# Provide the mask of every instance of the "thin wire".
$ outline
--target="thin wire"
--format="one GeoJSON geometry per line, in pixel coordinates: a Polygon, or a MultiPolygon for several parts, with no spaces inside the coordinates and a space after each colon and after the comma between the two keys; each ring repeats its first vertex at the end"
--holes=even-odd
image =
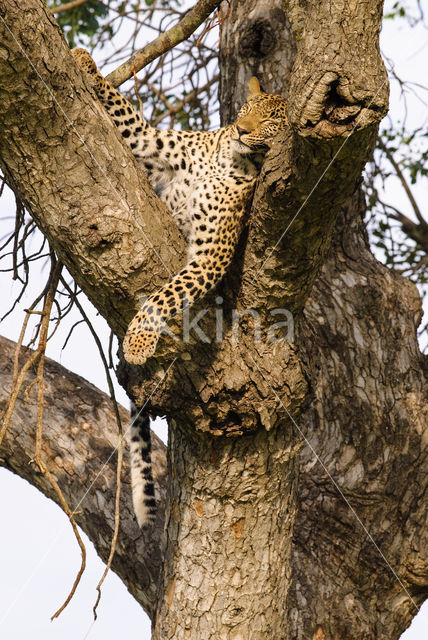
{"type": "MultiPolygon", "coordinates": [[[[39,560],[26,580],[22,585],[11,604],[9,606],[0,619],[0,625],[4,623],[6,619],[27,587],[47,557],[51,552],[53,547],[65,531],[65,526],[63,529],[58,531],[57,535],[53,539],[49,547],[44,554],[39,560]]],[[[113,456],[118,451],[118,446],[116,446],[91,483],[77,504],[72,510],[74,512],[77,510],[94,485],[96,481],[103,471],[113,456]]],[[[135,417],[133,421],[129,423],[127,430],[125,432],[125,436],[129,431],[142,412],[153,395],[163,382],[177,358],[174,358],[165,373],[135,417]]]]}
{"type": "Polygon", "coordinates": [[[87,640],[96,622],[96,620],[93,620],[83,639],[83,640],[87,640]]]}
{"type": "Polygon", "coordinates": [[[381,557],[418,612],[420,609],[399,577],[394,569],[389,562],[360,518],[340,487],[330,473],[310,442],[287,409],[281,399],[271,385],[252,356],[250,353],[250,357],[264,380],[280,403],[297,430],[306,443],[317,460],[352,513],[368,537],[375,547],[381,557]]]}
{"type": "MultiPolygon", "coordinates": [[[[1,15],[0,18],[5,27],[14,39],[20,50],[25,57],[60,110],[73,131],[74,131],[80,141],[85,148],[116,196],[117,196],[125,210],[129,212],[129,207],[112,182],[109,177],[95,157],[87,145],[84,139],[74,125],[58,101],[55,95],[44,80],[31,60],[1,15]]],[[[147,242],[165,268],[171,278],[172,273],[159,254],[144,231],[143,229],[142,232],[147,242]]]]}

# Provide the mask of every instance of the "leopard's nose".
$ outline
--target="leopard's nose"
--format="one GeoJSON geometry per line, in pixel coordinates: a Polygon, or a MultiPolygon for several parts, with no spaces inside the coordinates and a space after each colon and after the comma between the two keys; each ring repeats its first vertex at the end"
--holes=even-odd
{"type": "Polygon", "coordinates": [[[240,126],[241,125],[236,125],[236,126],[238,133],[239,137],[240,137],[245,134],[249,133],[249,130],[244,127],[240,126]]]}

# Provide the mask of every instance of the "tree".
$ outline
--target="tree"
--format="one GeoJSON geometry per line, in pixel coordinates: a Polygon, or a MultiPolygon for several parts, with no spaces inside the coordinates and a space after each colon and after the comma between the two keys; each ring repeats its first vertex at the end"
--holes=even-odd
{"type": "MultiPolygon", "coordinates": [[[[387,111],[387,78],[377,44],[383,3],[376,0],[340,5],[324,2],[242,0],[233,4],[223,23],[219,61],[222,121],[230,121],[244,98],[245,79],[256,73],[266,90],[288,95],[290,128],[269,151],[253,200],[249,226],[230,271],[219,289],[194,311],[209,309],[200,324],[207,336],[213,336],[221,305],[224,340],[210,343],[163,341],[147,367],[132,367],[121,361],[118,372],[120,382],[155,414],[169,417],[168,485],[161,487],[161,510],[155,531],[144,532],[136,549],[136,528],[125,500],[117,554],[112,565],[154,620],[153,638],[329,638],[398,638],[428,593],[425,516],[427,395],[426,358],[419,353],[415,332],[422,313],[415,285],[377,263],[370,251],[362,219],[366,206],[361,190],[361,171],[373,152],[379,121],[387,111]],[[294,341],[268,340],[273,310],[288,310],[294,318],[294,341]],[[262,320],[262,341],[254,341],[254,314],[243,314],[238,341],[233,341],[233,311],[256,310],[262,320]]],[[[2,171],[62,262],[121,339],[140,297],[165,281],[167,269],[176,272],[185,254],[184,242],[73,63],[61,34],[40,1],[6,1],[0,11],[1,42],[0,79],[4,108],[1,113],[0,152],[2,171]]],[[[3,462],[59,501],[59,494],[39,471],[48,471],[67,500],[91,475],[91,465],[81,468],[90,450],[114,449],[111,430],[97,429],[83,451],[71,440],[72,457],[64,473],[56,419],[64,411],[72,423],[80,420],[77,406],[68,406],[66,394],[46,424],[39,468],[24,464],[28,445],[14,444],[14,433],[31,434],[31,424],[9,423],[3,462]]],[[[114,512],[110,481],[104,491],[108,505],[103,513],[85,503],[75,518],[106,559],[114,512]]],[[[165,451],[158,448],[157,475],[164,479],[165,451]]],[[[86,390],[92,405],[104,403],[94,390],[86,390]]],[[[55,259],[50,284],[61,276],[55,259]]],[[[84,384],[67,375],[73,390],[84,384]]],[[[13,358],[5,345],[6,365],[13,358]]]]}

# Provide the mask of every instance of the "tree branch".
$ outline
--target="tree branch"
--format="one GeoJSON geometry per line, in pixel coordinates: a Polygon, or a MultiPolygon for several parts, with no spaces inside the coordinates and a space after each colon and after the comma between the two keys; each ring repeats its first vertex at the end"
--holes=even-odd
{"type": "Polygon", "coordinates": [[[404,175],[399,165],[396,161],[392,153],[380,138],[378,138],[378,143],[380,147],[385,153],[387,157],[394,169],[411,204],[416,217],[421,225],[422,229],[428,229],[428,225],[424,218],[404,175]]]}
{"type": "Polygon", "coordinates": [[[113,86],[118,87],[127,80],[132,77],[133,73],[139,71],[155,59],[164,54],[189,37],[208,17],[221,3],[219,0],[199,0],[195,6],[190,9],[178,23],[162,34],[153,41],[138,51],[128,60],[112,72],[106,78],[113,86]]]}
{"type": "Polygon", "coordinates": [[[163,96],[163,94],[152,85],[148,83],[149,88],[158,95],[161,100],[165,105],[167,107],[168,111],[156,117],[153,123],[155,127],[167,117],[173,117],[187,104],[196,98],[201,93],[207,90],[210,86],[218,81],[219,77],[217,74],[208,82],[203,86],[196,89],[187,95],[179,102],[173,105],[163,96]]]}
{"type": "MultiPolygon", "coordinates": [[[[101,558],[107,562],[114,533],[115,511],[115,495],[118,434],[115,412],[110,398],[83,379],[46,357],[45,366],[44,389],[45,400],[42,451],[51,473],[72,510],[77,510],[75,520],[93,542],[101,558]]],[[[156,591],[162,562],[160,547],[163,524],[163,510],[166,488],[166,448],[156,436],[152,433],[154,475],[160,497],[160,507],[155,530],[140,531],[133,514],[128,461],[124,461],[122,479],[124,487],[120,500],[120,532],[111,567],[124,582],[129,590],[152,617],[154,612],[156,591]]],[[[21,392],[0,452],[0,464],[23,477],[62,507],[57,494],[51,484],[35,465],[28,464],[34,454],[34,442],[37,419],[37,398],[31,393],[28,400],[21,392]]],[[[0,336],[0,408],[8,401],[12,378],[15,343],[0,336]]],[[[120,407],[121,422],[126,425],[129,420],[129,411],[120,407]]],[[[25,380],[29,385],[35,378],[35,370],[29,369],[25,380]]],[[[32,352],[23,348],[20,357],[20,365],[32,352]]]]}
{"type": "Polygon", "coordinates": [[[123,334],[142,293],[158,287],[174,272],[180,268],[185,252],[185,243],[165,206],[155,195],[102,107],[92,96],[60,33],[41,2],[34,0],[7,0],[0,9],[0,38],[8,54],[0,59],[0,85],[4,98],[0,118],[0,163],[8,182],[18,194],[68,270],[109,323],[115,334],[123,334]],[[44,59],[40,55],[40,42],[44,43],[44,59]],[[146,268],[149,278],[142,276],[146,268]]]}
{"type": "Polygon", "coordinates": [[[50,11],[53,15],[55,15],[59,13],[67,11],[85,3],[88,0],[73,0],[65,4],[51,8],[50,11]]]}

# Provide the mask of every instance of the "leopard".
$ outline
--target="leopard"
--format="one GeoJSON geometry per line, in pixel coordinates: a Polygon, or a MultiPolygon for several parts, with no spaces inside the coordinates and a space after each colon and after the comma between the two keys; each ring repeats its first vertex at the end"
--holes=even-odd
{"type": "MultiPolygon", "coordinates": [[[[159,339],[168,320],[181,313],[217,286],[230,266],[244,226],[246,215],[265,156],[275,137],[288,126],[286,99],[280,95],[265,93],[256,77],[251,78],[248,85],[248,95],[233,124],[209,131],[158,129],[150,125],[125,97],[103,77],[89,53],[80,47],[72,51],[74,59],[87,77],[99,100],[111,118],[158,197],[165,203],[187,243],[187,260],[185,266],[164,285],[145,300],[128,327],[122,346],[125,359],[132,365],[144,365],[147,359],[154,355],[159,339]]],[[[150,460],[150,431],[145,415],[140,415],[133,404],[134,425],[131,430],[131,466],[134,507],[140,526],[152,520],[155,512],[155,502],[150,460]]]]}

